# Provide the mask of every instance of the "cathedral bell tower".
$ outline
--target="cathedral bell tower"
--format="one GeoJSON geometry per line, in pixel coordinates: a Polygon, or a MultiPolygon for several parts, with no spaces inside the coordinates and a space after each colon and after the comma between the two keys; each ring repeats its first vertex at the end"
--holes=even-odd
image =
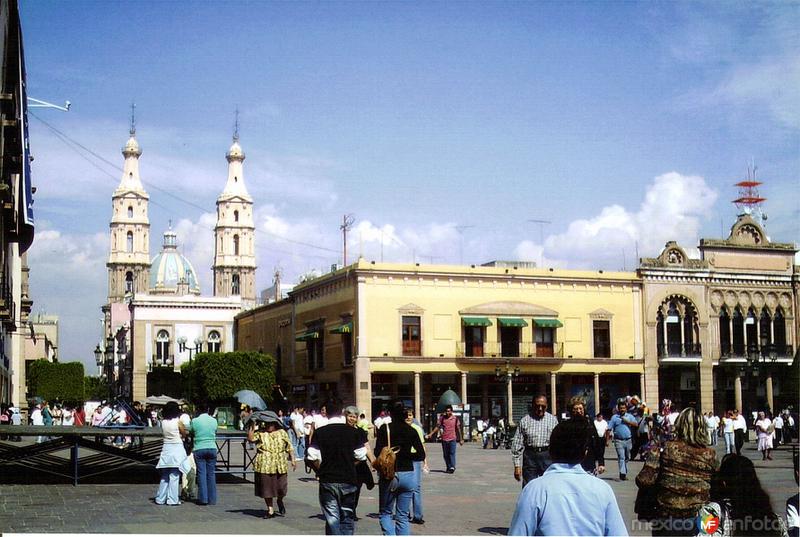
{"type": "Polygon", "coordinates": [[[213,269],[214,277],[214,296],[226,297],[241,296],[244,305],[254,305],[256,297],[255,282],[256,261],[255,256],[255,231],[252,199],[248,193],[244,182],[243,171],[244,152],[239,144],[238,125],[234,134],[232,145],[226,155],[228,163],[228,175],[225,187],[217,200],[217,220],[215,228],[215,253],[213,269]]]}
{"type": "Polygon", "coordinates": [[[108,272],[108,303],[118,303],[123,301],[126,294],[147,291],[150,262],[149,251],[149,228],[148,207],[149,197],[142,184],[139,175],[139,158],[142,152],[135,136],[135,124],[132,116],[130,133],[130,137],[122,150],[125,159],[123,173],[120,183],[112,195],[112,217],[110,223],[110,251],[107,264],[108,272]]]}

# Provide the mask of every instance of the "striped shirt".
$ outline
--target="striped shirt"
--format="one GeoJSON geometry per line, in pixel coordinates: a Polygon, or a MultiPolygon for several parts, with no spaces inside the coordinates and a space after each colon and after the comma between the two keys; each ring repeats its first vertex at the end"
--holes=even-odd
{"type": "Polygon", "coordinates": [[[550,435],[558,423],[557,418],[546,411],[542,418],[537,419],[530,415],[524,416],[519,423],[511,445],[512,459],[515,467],[522,467],[522,462],[523,452],[526,447],[549,447],[550,435]]]}

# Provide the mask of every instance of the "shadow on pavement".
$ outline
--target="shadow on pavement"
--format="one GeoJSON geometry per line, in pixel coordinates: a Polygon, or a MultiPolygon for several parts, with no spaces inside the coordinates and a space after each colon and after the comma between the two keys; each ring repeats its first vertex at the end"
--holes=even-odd
{"type": "Polygon", "coordinates": [[[263,518],[266,512],[266,509],[238,509],[236,510],[226,510],[226,512],[231,513],[237,513],[257,518],[263,518]]]}
{"type": "Polygon", "coordinates": [[[480,533],[491,535],[508,535],[508,527],[483,527],[476,530],[480,533]]]}

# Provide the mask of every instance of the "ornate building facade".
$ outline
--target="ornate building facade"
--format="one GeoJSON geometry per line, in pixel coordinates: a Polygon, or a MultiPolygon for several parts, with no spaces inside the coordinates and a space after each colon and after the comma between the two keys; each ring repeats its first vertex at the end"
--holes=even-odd
{"type": "Polygon", "coordinates": [[[226,156],[228,161],[228,180],[217,202],[217,224],[214,230],[216,253],[214,263],[214,296],[203,296],[197,275],[191,262],[179,252],[177,234],[170,229],[164,232],[161,251],[151,260],[149,254],[150,227],[148,213],[149,197],[139,177],[139,159],[142,154],[132,125],[129,139],[122,151],[125,160],[122,178],[112,197],[108,267],[108,303],[103,306],[106,342],[95,351],[102,363],[101,371],[111,382],[115,395],[140,401],[148,395],[162,395],[151,391],[177,388],[169,382],[151,386],[151,380],[165,377],[164,372],[175,372],[198,351],[233,351],[233,318],[245,306],[255,303],[255,247],[253,217],[253,203],[244,183],[243,168],[244,153],[236,136],[226,156]]]}
{"type": "Polygon", "coordinates": [[[390,399],[400,397],[424,413],[450,387],[479,414],[520,416],[536,393],[548,394],[553,411],[562,412],[570,396],[583,395],[591,408],[611,413],[617,397],[639,393],[654,409],[667,397],[679,406],[696,405],[704,411],[779,409],[794,403],[787,386],[797,375],[798,318],[797,314],[800,267],[794,265],[795,245],[770,241],[760,223],[746,214],[739,217],[727,239],[701,239],[699,259],[690,259],[680,245],[670,241],[657,258],[642,259],[636,272],[572,271],[509,266],[499,267],[404,265],[359,261],[352,265],[294,287],[288,298],[238,314],[236,321],[237,349],[266,351],[276,357],[285,394],[308,406],[355,402],[359,407],[375,413],[390,399]]]}

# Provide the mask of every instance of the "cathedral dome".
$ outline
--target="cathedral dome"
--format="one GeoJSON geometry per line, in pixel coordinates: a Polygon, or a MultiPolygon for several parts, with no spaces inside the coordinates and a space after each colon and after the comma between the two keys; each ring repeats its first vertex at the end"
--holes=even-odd
{"type": "Polygon", "coordinates": [[[171,229],[164,233],[164,241],[161,252],[151,261],[149,288],[151,293],[158,294],[201,294],[197,276],[194,269],[188,259],[178,252],[176,234],[171,229]]]}

